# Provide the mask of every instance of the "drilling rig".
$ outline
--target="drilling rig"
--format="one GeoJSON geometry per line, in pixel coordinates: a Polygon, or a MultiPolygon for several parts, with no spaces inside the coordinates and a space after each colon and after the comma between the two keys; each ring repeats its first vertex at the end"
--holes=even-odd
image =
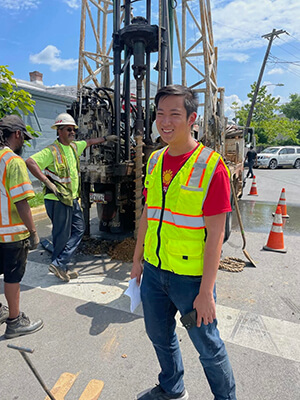
{"type": "Polygon", "coordinates": [[[143,205],[143,198],[142,194],[144,167],[148,157],[157,145],[152,133],[152,124],[155,119],[154,95],[159,88],[165,85],[174,83],[188,86],[197,92],[200,100],[199,107],[200,111],[196,138],[222,155],[230,169],[236,192],[241,195],[243,175],[243,134],[226,136],[226,119],[224,113],[224,89],[217,86],[217,49],[214,45],[210,0],[113,0],[82,0],[78,74],[78,97],[68,112],[75,118],[79,128],[78,140],[115,134],[119,139],[116,144],[111,142],[87,149],[81,159],[82,197],[82,204],[86,226],[86,234],[89,234],[91,204],[96,201],[100,232],[104,235],[115,235],[131,232],[136,236],[143,205]]]}

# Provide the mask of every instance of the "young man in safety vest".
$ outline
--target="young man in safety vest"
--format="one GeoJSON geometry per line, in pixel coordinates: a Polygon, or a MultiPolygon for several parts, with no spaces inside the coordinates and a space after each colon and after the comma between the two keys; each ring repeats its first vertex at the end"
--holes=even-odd
{"type": "Polygon", "coordinates": [[[54,143],[35,154],[26,160],[26,164],[31,173],[45,185],[44,190],[44,200],[47,213],[52,222],[52,230],[53,246],[52,261],[49,267],[49,271],[62,280],[67,282],[72,278],[77,278],[79,274],[75,271],[70,271],[68,267],[69,262],[76,249],[79,245],[85,230],[83,215],[81,208],[78,201],[80,194],[80,168],[79,157],[87,147],[109,141],[116,141],[117,137],[114,134],[106,137],[95,138],[74,142],[77,126],[72,116],[66,113],[63,113],[58,115],[53,126],[50,128],[57,130],[58,139],[54,143]]]}
{"type": "Polygon", "coordinates": [[[34,197],[34,193],[24,160],[20,156],[25,140],[33,139],[21,118],[16,115],[4,116],[0,121],[0,179],[1,183],[0,198],[0,274],[4,274],[4,293],[8,304],[8,308],[0,303],[0,325],[6,321],[5,338],[12,338],[36,332],[43,327],[43,320],[32,321],[19,309],[20,295],[20,283],[25,272],[28,251],[36,248],[39,241],[28,200],[34,197]]]}
{"type": "Polygon", "coordinates": [[[178,310],[182,316],[195,309],[197,313],[197,324],[187,331],[198,353],[212,392],[216,400],[235,399],[235,383],[232,370],[224,344],[217,328],[215,283],[223,240],[226,214],[230,209],[230,189],[229,172],[219,154],[195,141],[191,135],[191,128],[197,116],[198,101],[195,93],[186,87],[178,85],[170,85],[160,89],[155,97],[156,111],[156,125],[163,140],[169,146],[153,153],[148,161],[145,182],[146,202],[140,223],[131,276],[141,283],[141,295],[144,313],[146,331],[153,344],[160,364],[159,385],[138,395],[139,400],[153,400],[188,399],[188,393],[184,386],[183,377],[184,372],[180,349],[175,331],[175,316],[178,310]]]}

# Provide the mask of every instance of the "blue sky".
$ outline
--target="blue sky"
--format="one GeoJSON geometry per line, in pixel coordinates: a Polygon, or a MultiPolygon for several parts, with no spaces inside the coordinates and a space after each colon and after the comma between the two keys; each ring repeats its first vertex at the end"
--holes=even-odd
{"type": "MultiPolygon", "coordinates": [[[[234,100],[243,105],[247,100],[247,94],[250,90],[250,85],[257,80],[268,43],[268,41],[261,36],[271,32],[273,28],[285,30],[289,34],[283,34],[274,40],[271,51],[271,55],[266,67],[262,83],[269,85],[267,90],[275,96],[280,96],[280,103],[287,102],[290,94],[300,92],[300,0],[211,0],[215,44],[218,48],[218,85],[225,87],[226,115],[231,116],[230,105],[234,100]],[[281,88],[274,85],[279,83],[284,84],[281,88]]],[[[0,64],[8,65],[18,79],[29,80],[29,72],[37,70],[43,73],[44,85],[77,85],[77,70],[81,9],[81,0],[0,0],[0,64]]],[[[133,3],[135,7],[142,9],[145,1],[133,3]]],[[[193,6],[198,7],[198,0],[188,2],[193,6]]]]}

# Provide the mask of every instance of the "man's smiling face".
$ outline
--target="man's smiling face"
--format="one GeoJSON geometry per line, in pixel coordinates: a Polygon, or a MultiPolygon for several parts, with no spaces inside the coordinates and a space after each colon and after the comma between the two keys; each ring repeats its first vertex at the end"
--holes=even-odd
{"type": "Polygon", "coordinates": [[[59,139],[62,144],[66,145],[70,145],[70,144],[75,138],[76,133],[75,128],[73,125],[65,125],[67,126],[63,126],[58,129],[59,139]]]}
{"type": "Polygon", "coordinates": [[[170,96],[162,97],[159,101],[157,108],[156,117],[156,122],[157,128],[161,136],[162,140],[171,146],[180,146],[186,144],[187,140],[191,134],[191,125],[194,121],[194,115],[187,117],[187,112],[184,106],[184,100],[183,96],[175,96],[170,96]]]}

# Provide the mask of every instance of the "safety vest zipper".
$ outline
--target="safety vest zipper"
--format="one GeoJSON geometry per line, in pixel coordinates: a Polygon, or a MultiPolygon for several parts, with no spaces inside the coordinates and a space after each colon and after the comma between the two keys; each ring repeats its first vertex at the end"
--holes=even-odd
{"type": "MultiPolygon", "coordinates": [[[[167,188],[166,193],[163,188],[163,183],[162,186],[162,205],[160,218],[159,225],[157,231],[157,244],[156,253],[158,260],[158,268],[161,268],[161,259],[159,254],[161,243],[160,233],[163,221],[163,217],[165,208],[165,200],[166,194],[170,186],[174,180],[179,171],[177,171],[172,180],[167,188]]],[[[163,182],[163,175],[162,177],[163,171],[163,166],[161,169],[161,182],[163,182]]],[[[181,167],[180,169],[182,168],[192,155],[193,154],[191,154],[181,167]]],[[[195,147],[194,152],[199,146],[199,144],[195,147]]]]}
{"type": "Polygon", "coordinates": [[[157,231],[157,246],[156,253],[158,260],[158,268],[161,268],[161,259],[159,254],[161,243],[160,233],[162,225],[163,219],[164,210],[165,206],[165,197],[166,195],[163,188],[163,184],[162,186],[162,206],[160,218],[159,225],[157,231]]]}

